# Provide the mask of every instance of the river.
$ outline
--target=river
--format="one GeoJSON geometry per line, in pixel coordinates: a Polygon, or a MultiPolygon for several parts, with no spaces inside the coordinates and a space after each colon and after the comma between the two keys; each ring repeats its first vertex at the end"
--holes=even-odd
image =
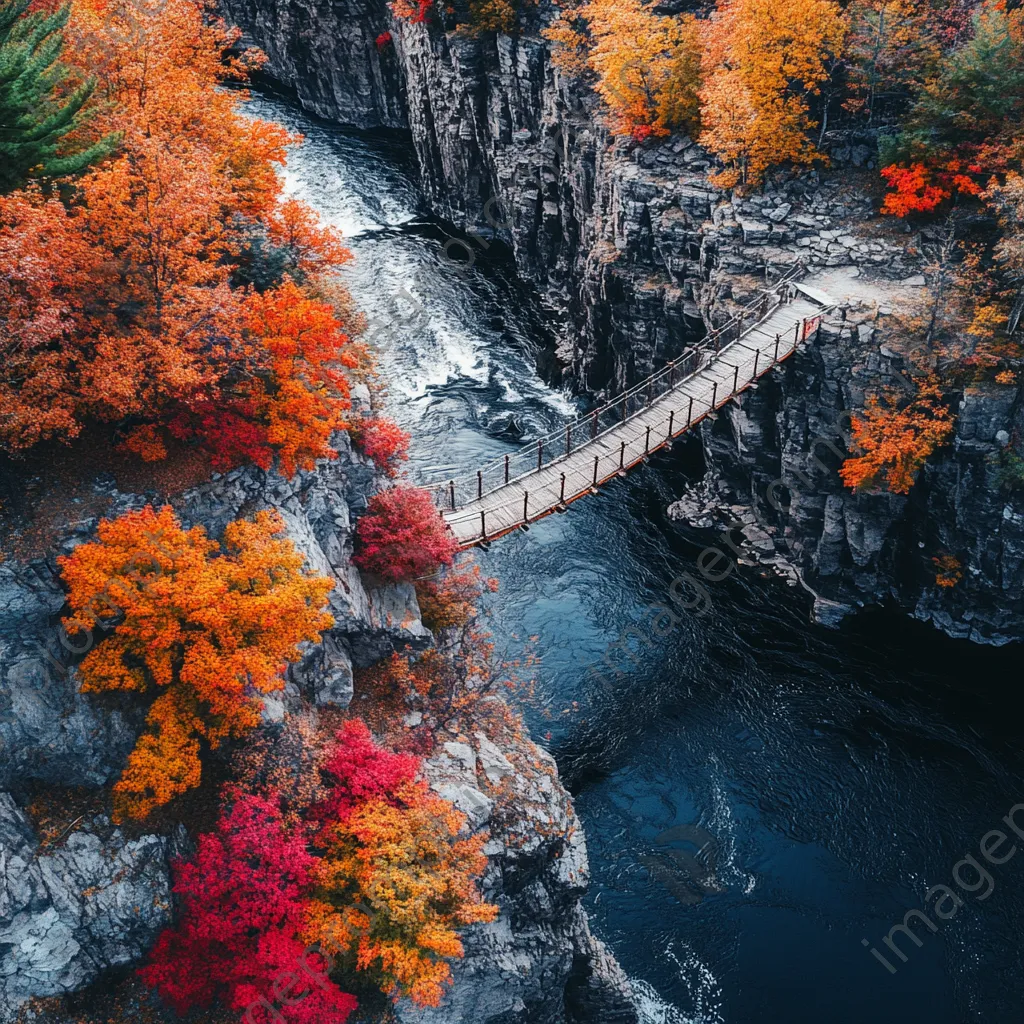
{"type": "MultiPolygon", "coordinates": [[[[680,621],[665,639],[642,647],[611,686],[598,685],[589,671],[628,625],[640,623],[675,575],[689,569],[708,538],[669,522],[663,510],[701,465],[698,443],[690,440],[592,498],[495,544],[479,561],[502,585],[488,608],[499,650],[514,654],[530,646],[540,658],[537,701],[525,709],[534,733],[555,754],[586,831],[594,878],[586,903],[596,932],[609,944],[632,979],[644,1024],[818,1024],[1011,1022],[1021,1020],[1024,855],[995,867],[979,857],[979,842],[1024,795],[1019,653],[954,642],[894,612],[868,613],[836,632],[809,624],[807,595],[747,568],[710,587],[711,610],[680,621]],[[920,946],[897,932],[903,963],[882,943],[885,935],[940,882],[960,895],[929,915],[935,931],[911,918],[920,946]],[[991,881],[962,864],[954,886],[953,869],[969,852],[991,881]],[[887,955],[895,974],[872,956],[869,946],[887,955]]],[[[442,249],[451,235],[424,211],[407,136],[356,132],[315,122],[281,100],[257,96],[250,109],[305,135],[287,170],[288,188],[344,231],[355,258],[344,277],[373,325],[406,314],[409,323],[379,354],[391,415],[413,433],[412,474],[465,470],[518,444],[503,431],[512,415],[529,436],[558,426],[575,404],[546,384],[536,368],[546,349],[546,313],[517,279],[506,254],[474,244],[474,265],[454,263],[442,249]]]]}

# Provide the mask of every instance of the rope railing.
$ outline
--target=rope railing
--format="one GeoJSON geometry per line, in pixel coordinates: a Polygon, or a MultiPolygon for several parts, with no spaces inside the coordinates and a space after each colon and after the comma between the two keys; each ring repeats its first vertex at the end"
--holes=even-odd
{"type": "Polygon", "coordinates": [[[631,418],[700,370],[709,362],[712,355],[764,321],[792,297],[788,284],[806,269],[799,263],[759,298],[746,306],[708,334],[699,344],[631,388],[578,418],[526,445],[517,451],[500,456],[484,464],[474,473],[429,484],[436,504],[444,510],[455,510],[464,504],[476,500],[566,457],[631,418]]]}

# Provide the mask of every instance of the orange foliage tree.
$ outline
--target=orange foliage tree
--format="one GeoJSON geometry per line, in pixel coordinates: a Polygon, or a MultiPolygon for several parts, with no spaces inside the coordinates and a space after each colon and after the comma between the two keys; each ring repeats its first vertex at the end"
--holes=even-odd
{"type": "Polygon", "coordinates": [[[854,489],[868,489],[884,485],[889,491],[899,494],[909,493],[917,473],[931,453],[948,439],[953,429],[951,413],[944,403],[941,390],[936,381],[930,380],[919,388],[912,401],[901,408],[893,396],[885,396],[884,404],[876,397],[869,398],[863,414],[852,418],[852,431],[855,444],[862,453],[845,461],[840,470],[843,483],[854,489]]]}
{"type": "Polygon", "coordinates": [[[789,162],[806,166],[821,158],[807,134],[814,126],[809,113],[808,97],[817,94],[829,74],[829,61],[840,53],[846,28],[840,7],[831,0],[722,0],[706,26],[703,68],[701,144],[718,156],[727,167],[716,179],[723,186],[759,184],[768,168],[789,162]]]}
{"type": "MultiPolygon", "coordinates": [[[[486,866],[483,834],[461,838],[467,818],[431,791],[425,782],[413,780],[402,760],[374,747],[364,726],[354,734],[339,734],[339,741],[357,744],[356,755],[329,761],[327,767],[346,777],[334,779],[344,796],[316,840],[323,856],[312,869],[313,888],[308,906],[304,938],[338,959],[342,970],[365,972],[385,992],[396,998],[407,996],[420,1005],[437,1006],[452,975],[446,959],[464,955],[457,927],[495,919],[498,910],[482,900],[476,882],[486,866]],[[393,780],[382,787],[375,780],[393,780]],[[362,790],[362,799],[349,795],[362,790]]],[[[414,773],[418,763],[406,757],[414,773]]]]}
{"type": "MultiPolygon", "coordinates": [[[[245,94],[221,86],[244,77],[253,60],[228,55],[240,35],[211,16],[201,0],[74,0],[69,27],[69,56],[84,77],[95,76],[101,105],[80,131],[98,139],[112,135],[120,140],[115,157],[76,180],[67,205],[30,189],[0,198],[0,445],[18,451],[48,436],[74,437],[88,420],[115,421],[131,416],[152,422],[182,416],[208,428],[215,447],[233,443],[251,457],[279,453],[286,472],[331,452],[326,441],[348,403],[341,373],[347,337],[329,307],[296,287],[349,258],[334,233],[318,225],[311,211],[294,201],[282,202],[279,168],[291,137],[281,127],[241,116],[238,107],[245,94]],[[263,234],[284,254],[283,269],[294,280],[273,279],[264,295],[249,295],[231,285],[252,234],[263,234]]],[[[133,441],[140,454],[159,456],[158,436],[133,441]]]]}
{"type": "Polygon", "coordinates": [[[957,585],[963,577],[963,567],[961,562],[953,555],[947,553],[933,558],[932,561],[935,567],[935,579],[938,586],[949,589],[957,585]]]}
{"type": "Polygon", "coordinates": [[[315,642],[334,621],[324,610],[332,581],[303,571],[303,558],[281,534],[284,527],[276,513],[260,512],[252,521],[238,520],[227,526],[222,546],[207,537],[201,526],[184,531],[169,506],[157,512],[148,507],[99,524],[97,541],[84,544],[60,559],[72,614],[64,622],[70,635],[100,627],[114,632],[86,655],[80,666],[84,692],[125,690],[157,695],[150,708],[145,729],[114,792],[118,814],[139,818],[200,783],[200,741],[216,748],[225,740],[243,735],[259,723],[263,695],[283,687],[284,662],[298,660],[300,641],[315,642]]]}

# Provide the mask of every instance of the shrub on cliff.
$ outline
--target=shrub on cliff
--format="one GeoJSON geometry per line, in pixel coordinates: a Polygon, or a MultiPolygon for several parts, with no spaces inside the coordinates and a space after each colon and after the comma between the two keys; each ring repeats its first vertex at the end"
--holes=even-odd
{"type": "Polygon", "coordinates": [[[354,443],[359,450],[372,459],[377,466],[390,477],[397,476],[402,462],[408,459],[410,435],[390,419],[377,417],[354,421],[350,426],[350,432],[354,443]]]}
{"type": "Polygon", "coordinates": [[[852,420],[853,440],[861,454],[846,460],[840,469],[843,482],[852,489],[868,489],[879,486],[898,494],[908,494],[919,470],[933,451],[947,440],[953,431],[952,415],[944,403],[941,388],[933,381],[921,386],[913,399],[902,407],[893,396],[870,397],[863,412],[852,420]]]}
{"type": "Polygon", "coordinates": [[[284,525],[274,513],[260,512],[252,521],[236,520],[225,529],[223,548],[199,527],[184,531],[169,506],[158,512],[148,507],[99,524],[98,539],[59,559],[73,614],[63,621],[72,637],[98,628],[114,630],[80,662],[83,692],[126,690],[154,696],[144,730],[114,791],[117,814],[140,818],[200,782],[200,741],[217,748],[225,739],[241,736],[258,724],[263,705],[261,695],[282,688],[284,663],[299,659],[298,643],[316,640],[334,621],[323,611],[333,582],[303,570],[303,559],[288,540],[278,539],[284,525]]]}
{"type": "Polygon", "coordinates": [[[371,498],[367,511],[358,521],[356,529],[357,550],[353,560],[360,568],[373,573],[390,582],[409,580],[435,572],[440,566],[451,564],[457,549],[457,542],[442,520],[427,491],[409,486],[399,486],[382,492],[371,498]]]}
{"type": "Polygon", "coordinates": [[[452,975],[447,960],[464,955],[457,927],[495,919],[498,910],[482,900],[476,882],[486,866],[483,835],[459,838],[467,819],[415,777],[419,767],[418,758],[391,754],[376,747],[363,724],[350,723],[338,735],[338,748],[326,765],[338,791],[315,811],[326,822],[316,842],[323,855],[310,870],[314,887],[306,912],[304,938],[338,960],[339,970],[362,973],[393,998],[408,997],[420,1005],[437,1006],[452,975]]]}
{"type": "Polygon", "coordinates": [[[220,1003],[246,1015],[245,1020],[261,1022],[286,1021],[290,1024],[344,1024],[356,1005],[356,1000],[328,979],[325,957],[304,947],[298,936],[306,914],[306,897],[315,863],[301,835],[287,831],[275,800],[238,794],[229,810],[222,812],[214,832],[200,836],[194,861],[177,864],[174,890],[183,907],[177,925],[162,934],[140,974],[180,1015],[220,1003]]]}

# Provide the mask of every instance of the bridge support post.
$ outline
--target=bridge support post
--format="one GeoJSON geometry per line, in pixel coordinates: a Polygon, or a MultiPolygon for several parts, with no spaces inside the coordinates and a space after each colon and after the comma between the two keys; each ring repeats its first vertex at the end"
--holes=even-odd
{"type": "Polygon", "coordinates": [[[624,474],[624,457],[626,445],[626,441],[622,441],[620,447],[620,453],[619,472],[624,474]]]}
{"type": "Polygon", "coordinates": [[[482,470],[477,470],[478,484],[478,499],[482,498],[483,489],[482,474],[482,470]]]}
{"type": "Polygon", "coordinates": [[[735,395],[738,391],[738,375],[739,369],[738,365],[734,367],[734,381],[733,394],[735,395]]]}
{"type": "Polygon", "coordinates": [[[714,380],[713,385],[713,394],[712,401],[711,405],[712,411],[717,407],[717,392],[718,382],[714,380]]]}
{"type": "Polygon", "coordinates": [[[486,541],[487,539],[485,520],[485,516],[486,514],[485,510],[481,510],[481,535],[482,539],[486,541]]]}
{"type": "Polygon", "coordinates": [[[449,484],[450,498],[451,509],[455,510],[456,506],[455,489],[455,485],[454,480],[450,480],[449,484]]]}
{"type": "Polygon", "coordinates": [[[777,332],[775,342],[775,350],[774,355],[773,364],[778,362],[779,349],[781,337],[777,332]]]}
{"type": "Polygon", "coordinates": [[[564,506],[565,498],[565,489],[566,475],[564,472],[560,474],[560,496],[559,503],[564,506]]]}
{"type": "Polygon", "coordinates": [[[523,514],[523,523],[527,525],[529,521],[528,518],[528,491],[524,491],[523,514]]]}
{"type": "Polygon", "coordinates": [[[537,459],[537,469],[540,470],[542,466],[543,439],[538,440],[537,459]]]}
{"type": "Polygon", "coordinates": [[[689,398],[689,402],[687,418],[686,429],[690,428],[692,420],[692,414],[694,401],[694,397],[691,395],[689,398]]]}
{"type": "Polygon", "coordinates": [[[651,426],[649,424],[646,429],[645,444],[645,455],[649,454],[649,447],[651,430],[651,426]]]}
{"type": "Polygon", "coordinates": [[[798,321],[795,325],[794,334],[794,347],[799,343],[800,337],[800,332],[802,324],[802,321],[798,321]]]}
{"type": "Polygon", "coordinates": [[[755,359],[754,361],[753,376],[755,380],[757,377],[758,365],[760,353],[759,348],[755,352],[755,359]]]}
{"type": "Polygon", "coordinates": [[[570,455],[572,450],[571,437],[571,424],[567,424],[566,429],[566,455],[570,455]]]}
{"type": "Polygon", "coordinates": [[[675,411],[671,409],[670,413],[668,425],[668,439],[671,440],[673,436],[673,428],[675,411]]]}
{"type": "Polygon", "coordinates": [[[598,478],[599,464],[599,455],[594,455],[594,463],[592,485],[596,492],[598,478]]]}
{"type": "Polygon", "coordinates": [[[507,453],[504,457],[504,481],[507,485],[509,481],[509,473],[510,457],[507,453]]]}

